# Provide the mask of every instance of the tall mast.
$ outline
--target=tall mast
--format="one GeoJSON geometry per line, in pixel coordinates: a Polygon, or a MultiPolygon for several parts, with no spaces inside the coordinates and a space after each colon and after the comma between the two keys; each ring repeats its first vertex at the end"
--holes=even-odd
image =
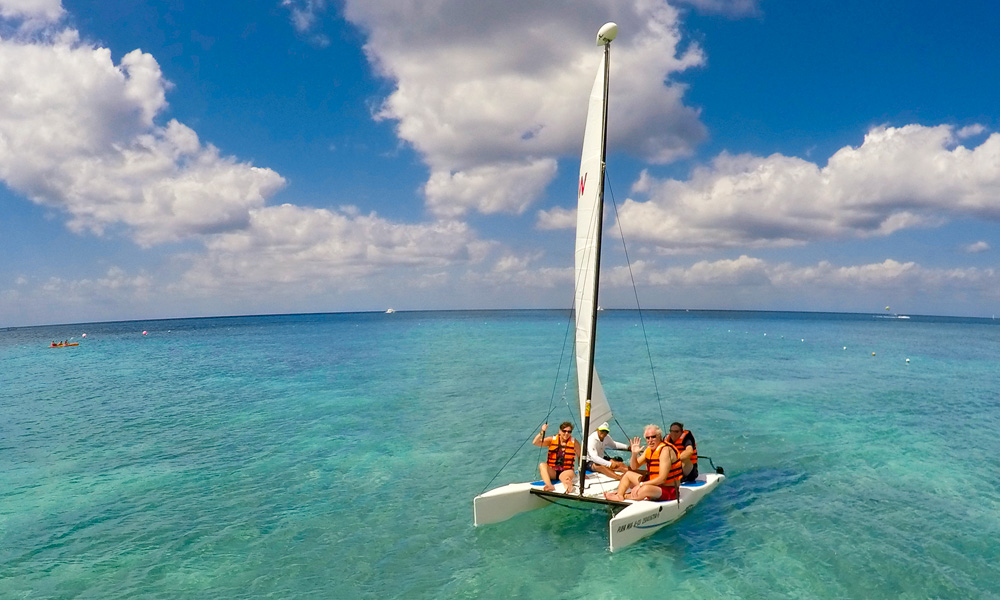
{"type": "Polygon", "coordinates": [[[599,187],[597,204],[595,261],[593,295],[590,312],[592,338],[587,362],[585,414],[583,428],[579,482],[579,496],[583,496],[585,487],[586,467],[589,450],[588,443],[590,423],[591,403],[593,390],[596,337],[597,313],[599,289],[601,249],[602,239],[605,173],[606,165],[607,128],[610,56],[610,44],[617,34],[617,25],[609,23],[602,27],[598,33],[597,43],[604,46],[604,79],[602,121],[599,187]]]}

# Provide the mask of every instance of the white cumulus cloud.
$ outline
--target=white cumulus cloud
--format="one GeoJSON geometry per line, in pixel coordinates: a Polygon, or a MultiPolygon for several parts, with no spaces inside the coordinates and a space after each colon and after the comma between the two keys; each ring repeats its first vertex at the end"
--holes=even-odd
{"type": "Polygon", "coordinates": [[[576,208],[571,209],[560,207],[555,207],[548,210],[542,210],[537,213],[536,226],[541,230],[564,229],[576,228],[576,208]]]}
{"type": "Polygon", "coordinates": [[[111,266],[101,275],[77,278],[51,277],[40,279],[31,276],[21,275],[16,278],[16,287],[0,291],[0,314],[17,315],[25,322],[52,322],[54,313],[58,315],[59,322],[100,319],[118,319],[142,316],[134,312],[133,307],[142,306],[154,298],[156,290],[155,278],[144,270],[132,274],[117,266],[111,266]]]}
{"type": "Polygon", "coordinates": [[[56,23],[63,17],[65,13],[60,0],[0,0],[0,18],[18,24],[19,33],[30,33],[56,23]]]}
{"type": "Polygon", "coordinates": [[[799,310],[807,306],[815,310],[826,310],[866,312],[885,305],[885,298],[894,298],[894,304],[905,299],[904,304],[917,305],[940,314],[959,314],[985,303],[1000,301],[1000,273],[996,269],[968,267],[944,268],[925,267],[915,262],[890,259],[879,262],[851,265],[837,265],[827,260],[801,266],[790,262],[774,262],[742,254],[739,258],[696,262],[685,265],[666,265],[640,260],[632,264],[631,273],[623,267],[613,269],[601,282],[609,287],[609,296],[630,300],[633,277],[646,299],[654,298],[657,307],[799,310]],[[613,296],[615,290],[628,290],[628,294],[613,296]]]}
{"type": "Polygon", "coordinates": [[[11,188],[38,203],[67,212],[71,229],[102,234],[109,227],[122,226],[136,242],[145,246],[248,225],[250,209],[261,207],[285,182],[277,173],[222,156],[214,146],[202,144],[193,130],[174,120],[161,127],[154,119],[165,109],[168,84],[153,56],[134,49],[115,65],[109,49],[82,44],[74,30],[65,30],[39,41],[0,40],[0,114],[0,178],[11,188]]]}
{"type": "Polygon", "coordinates": [[[967,253],[973,254],[985,252],[991,250],[991,246],[988,242],[980,240],[979,241],[962,246],[962,250],[967,253]]]}
{"type": "Polygon", "coordinates": [[[351,286],[365,286],[364,278],[392,268],[422,269],[446,268],[456,263],[470,263],[482,260],[489,245],[478,240],[466,225],[455,220],[413,225],[392,223],[374,214],[358,214],[357,209],[347,208],[338,211],[304,208],[286,204],[251,211],[249,226],[242,230],[219,234],[207,240],[205,254],[193,257],[193,265],[184,276],[183,285],[191,289],[204,290],[232,289],[236,292],[282,284],[313,292],[351,286]]]}
{"type": "Polygon", "coordinates": [[[414,146],[431,170],[425,189],[428,207],[436,215],[451,217],[474,211],[519,213],[537,199],[555,174],[555,158],[579,153],[587,97],[602,52],[595,44],[597,26],[613,18],[621,28],[614,50],[615,78],[610,100],[615,109],[611,143],[659,164],[688,154],[706,135],[696,110],[682,104],[685,87],[670,79],[673,75],[704,63],[704,56],[696,44],[681,45],[677,10],[665,2],[572,0],[539,3],[533,0],[443,0],[429,4],[415,0],[347,0],[344,5],[345,16],[367,33],[366,56],[381,75],[396,85],[377,113],[378,118],[396,121],[399,138],[414,146]],[[516,185],[511,179],[525,175],[516,185]]]}
{"type": "Polygon", "coordinates": [[[859,147],[845,147],[835,153],[824,166],[791,156],[719,155],[710,165],[696,169],[687,181],[658,180],[645,173],[633,187],[633,193],[647,196],[647,200],[628,199],[618,212],[629,239],[640,239],[665,251],[687,248],[793,246],[816,240],[884,236],[902,229],[937,225],[962,215],[1000,221],[1000,134],[993,133],[974,149],[960,145],[954,127],[943,125],[932,127],[911,125],[871,129],[859,147]]]}

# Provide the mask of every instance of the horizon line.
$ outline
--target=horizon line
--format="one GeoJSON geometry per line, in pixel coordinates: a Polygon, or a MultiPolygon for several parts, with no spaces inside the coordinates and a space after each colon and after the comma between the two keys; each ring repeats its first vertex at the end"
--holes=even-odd
{"type": "MultiPolygon", "coordinates": [[[[990,321],[995,320],[995,316],[971,316],[898,313],[887,314],[875,312],[804,310],[746,309],[665,308],[602,308],[601,312],[656,312],[737,313],[785,313],[789,314],[867,316],[886,318],[910,317],[940,319],[969,319],[990,321]]],[[[26,329],[40,327],[58,327],[128,323],[193,320],[307,316],[338,315],[388,314],[383,310],[349,310],[345,311],[332,311],[214,315],[164,317],[58,323],[0,326],[0,330],[26,329]]],[[[465,308],[461,309],[394,309],[392,314],[409,313],[480,312],[525,312],[529,311],[546,312],[572,311],[572,308],[465,308]]]]}

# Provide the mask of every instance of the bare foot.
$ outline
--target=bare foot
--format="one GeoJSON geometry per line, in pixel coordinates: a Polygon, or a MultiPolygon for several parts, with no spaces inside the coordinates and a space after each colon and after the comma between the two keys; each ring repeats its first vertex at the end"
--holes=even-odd
{"type": "Polygon", "coordinates": [[[604,496],[607,500],[622,502],[622,497],[616,492],[605,492],[604,496]]]}
{"type": "Polygon", "coordinates": [[[543,486],[543,490],[546,491],[550,492],[555,490],[554,486],[550,484],[546,484],[543,486]]]}

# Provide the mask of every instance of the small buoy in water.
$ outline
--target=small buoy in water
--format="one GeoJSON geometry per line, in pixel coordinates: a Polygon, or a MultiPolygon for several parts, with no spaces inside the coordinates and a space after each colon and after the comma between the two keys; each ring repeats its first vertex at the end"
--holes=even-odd
{"type": "Polygon", "coordinates": [[[767,333],[762,334],[766,337],[767,335],[767,333]]]}
{"type": "Polygon", "coordinates": [[[907,364],[910,363],[910,359],[908,358],[906,358],[905,361],[907,364]]]}
{"type": "Polygon", "coordinates": [[[844,345],[843,350],[845,350],[848,348],[845,346],[844,345]]]}
{"type": "Polygon", "coordinates": [[[142,333],[142,335],[145,335],[143,336],[147,335],[148,332],[145,329],[142,333]]]}
{"type": "Polygon", "coordinates": [[[876,356],[876,353],[874,352],[872,352],[872,356],[876,356]]]}
{"type": "Polygon", "coordinates": [[[88,335],[85,333],[84,333],[80,336],[84,338],[88,335]]]}
{"type": "Polygon", "coordinates": [[[799,340],[802,342],[804,342],[804,338],[803,338],[799,340]]]}

